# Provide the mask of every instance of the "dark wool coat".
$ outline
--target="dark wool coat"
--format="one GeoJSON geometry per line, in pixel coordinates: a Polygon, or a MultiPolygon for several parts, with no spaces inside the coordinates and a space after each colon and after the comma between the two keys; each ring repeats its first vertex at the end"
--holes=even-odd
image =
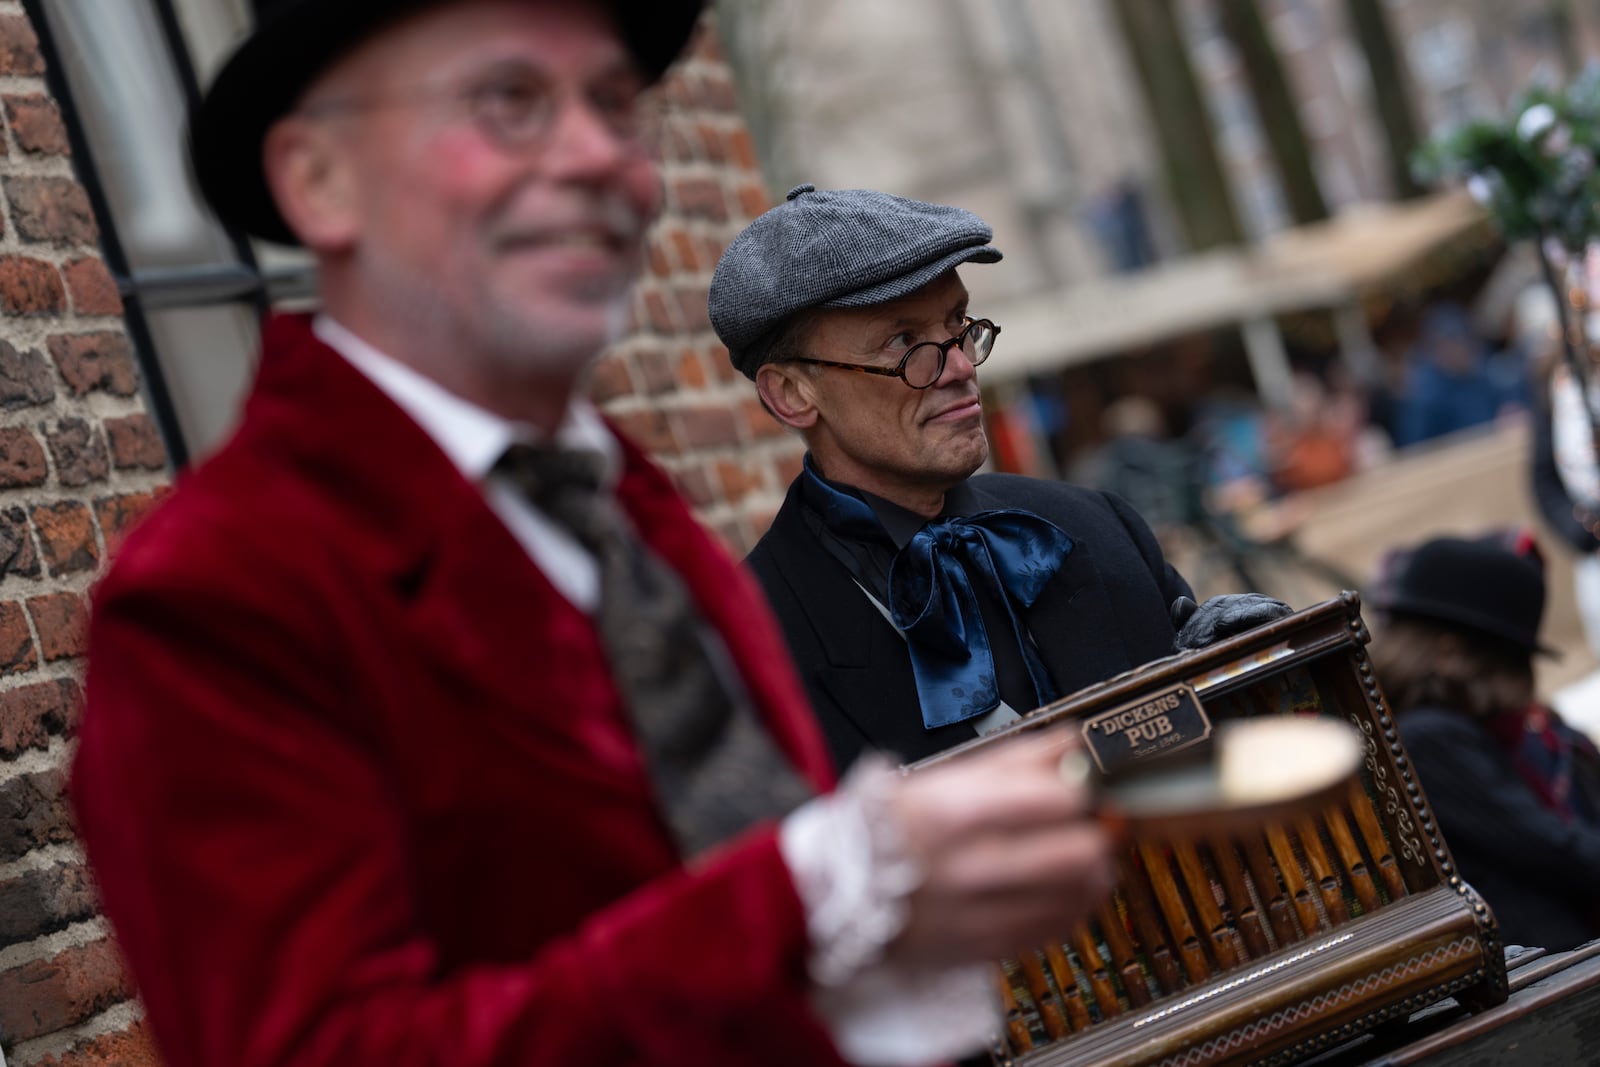
{"type": "MultiPolygon", "coordinates": [[[[906,643],[855,583],[847,569],[817,543],[801,513],[800,484],[797,479],[771,527],[747,559],[774,607],[836,761],[844,769],[866,748],[885,749],[909,763],[975,737],[970,721],[925,730],[906,643]]],[[[1021,507],[1052,521],[1073,539],[1074,545],[1054,579],[1023,617],[1058,688],[1064,695],[1173,652],[1174,631],[1168,610],[1174,598],[1191,595],[1189,586],[1165,560],[1150,528],[1124,501],[1112,495],[1058,482],[998,474],[974,476],[968,483],[979,510],[1021,507]]]]}
{"type": "MultiPolygon", "coordinates": [[[[1600,933],[1600,827],[1581,818],[1568,822],[1541,804],[1531,786],[1519,775],[1510,757],[1481,722],[1464,713],[1436,707],[1418,707],[1397,716],[1401,737],[1443,836],[1462,877],[1482,895],[1497,918],[1504,942],[1557,950],[1575,947],[1600,933]]],[[[1595,784],[1590,777],[1577,784],[1591,788],[1595,784]]]]}

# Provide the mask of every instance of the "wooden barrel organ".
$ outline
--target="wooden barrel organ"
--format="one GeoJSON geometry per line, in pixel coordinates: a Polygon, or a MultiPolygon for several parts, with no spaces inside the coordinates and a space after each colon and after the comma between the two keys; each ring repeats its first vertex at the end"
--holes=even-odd
{"type": "MultiPolygon", "coordinates": [[[[1475,1011],[1505,1001],[1507,988],[1503,953],[1491,913],[1455,869],[1406,756],[1364,649],[1369,639],[1354,592],[1203,650],[1160,660],[1038,710],[1008,728],[916,764],[912,771],[966,751],[1062,721],[1087,722],[1182,686],[1193,691],[1210,722],[1260,715],[1319,715],[1346,718],[1364,734],[1367,754],[1359,782],[1342,801],[1286,823],[1243,833],[1135,842],[1125,850],[1121,883],[1089,924],[996,970],[1006,1025],[993,1054],[997,1063],[1022,1067],[1193,1067],[1240,1063],[1285,1064],[1452,995],[1475,1011]]],[[[1144,732],[1159,743],[1160,723],[1144,732]]]]}

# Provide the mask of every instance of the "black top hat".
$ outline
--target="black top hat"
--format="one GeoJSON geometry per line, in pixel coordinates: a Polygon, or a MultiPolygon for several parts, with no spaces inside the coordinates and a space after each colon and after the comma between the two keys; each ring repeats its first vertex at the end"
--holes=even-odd
{"type": "Polygon", "coordinates": [[[1439,538],[1420,545],[1402,564],[1391,593],[1378,605],[1391,613],[1440,621],[1499,638],[1511,644],[1552,656],[1560,653],[1539,641],[1538,635],[1545,599],[1545,581],[1542,567],[1534,557],[1510,549],[1496,539],[1439,538]]]}
{"type": "MultiPolygon", "coordinates": [[[[201,192],[221,219],[269,241],[296,245],[298,241],[278,211],[262,172],[261,146],[268,127],[289,112],[310,82],[354,45],[401,15],[448,0],[254,0],[255,29],[227,61],[190,118],[190,155],[201,192]]],[[[623,39],[650,80],[659,78],[685,45],[702,9],[703,0],[605,0],[623,39]]]]}

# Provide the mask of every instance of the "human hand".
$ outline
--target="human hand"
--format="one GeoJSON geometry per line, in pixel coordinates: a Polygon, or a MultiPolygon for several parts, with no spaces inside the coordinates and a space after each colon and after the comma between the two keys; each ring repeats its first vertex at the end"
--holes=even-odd
{"type": "Polygon", "coordinates": [[[1294,610],[1286,603],[1260,593],[1215,595],[1199,605],[1187,597],[1179,597],[1170,608],[1174,625],[1178,628],[1174,641],[1174,650],[1185,651],[1200,648],[1291,614],[1294,610]]]}
{"type": "Polygon", "coordinates": [[[887,952],[892,959],[918,965],[942,965],[999,959],[1063,936],[1088,916],[1115,884],[1110,836],[1092,815],[1090,794],[1082,784],[1064,782],[1058,770],[1062,754],[1078,741],[1068,729],[1057,729],[997,746],[903,778],[888,801],[909,852],[924,874],[909,898],[907,922],[887,952]]]}

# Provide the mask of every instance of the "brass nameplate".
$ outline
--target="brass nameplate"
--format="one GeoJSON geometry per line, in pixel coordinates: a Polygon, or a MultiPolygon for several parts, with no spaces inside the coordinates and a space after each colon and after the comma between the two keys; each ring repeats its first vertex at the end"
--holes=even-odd
{"type": "Polygon", "coordinates": [[[1211,735],[1211,724],[1191,686],[1181,684],[1162,692],[1093,716],[1082,721],[1082,733],[1086,745],[1102,772],[1108,774],[1146,758],[1166,755],[1206,740],[1211,735]]]}

